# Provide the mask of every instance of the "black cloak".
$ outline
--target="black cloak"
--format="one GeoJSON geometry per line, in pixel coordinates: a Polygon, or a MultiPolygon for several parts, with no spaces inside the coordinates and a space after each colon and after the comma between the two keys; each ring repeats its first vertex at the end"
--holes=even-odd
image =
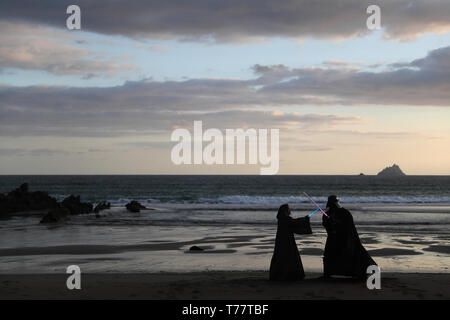
{"type": "Polygon", "coordinates": [[[309,222],[309,217],[300,218],[294,219],[290,216],[278,215],[278,227],[276,236],[274,253],[270,265],[270,280],[281,281],[289,281],[302,280],[305,276],[301,259],[294,237],[294,233],[301,234],[310,234],[312,233],[309,222]]]}
{"type": "Polygon", "coordinates": [[[324,262],[324,276],[327,277],[333,275],[337,275],[350,276],[362,279],[366,278],[367,267],[371,265],[376,265],[375,261],[371,258],[369,254],[363,246],[361,242],[351,214],[348,210],[333,205],[328,212],[328,217],[323,215],[322,221],[328,235],[325,246],[323,264],[324,262]]]}

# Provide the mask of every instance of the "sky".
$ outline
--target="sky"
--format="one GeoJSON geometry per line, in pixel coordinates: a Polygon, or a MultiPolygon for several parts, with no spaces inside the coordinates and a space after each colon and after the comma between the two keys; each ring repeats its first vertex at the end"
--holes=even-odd
{"type": "Polygon", "coordinates": [[[171,150],[177,144],[169,139],[176,128],[192,130],[194,121],[203,121],[203,129],[280,129],[279,174],[375,174],[386,166],[396,163],[409,175],[449,175],[450,168],[450,2],[441,0],[403,0],[377,1],[381,14],[381,30],[368,30],[366,23],[368,6],[374,2],[355,0],[324,0],[268,1],[262,0],[132,1],[76,1],[81,10],[81,30],[70,30],[66,27],[67,7],[74,1],[5,1],[0,2],[0,174],[259,174],[261,165],[175,165],[171,160],[171,150]]]}

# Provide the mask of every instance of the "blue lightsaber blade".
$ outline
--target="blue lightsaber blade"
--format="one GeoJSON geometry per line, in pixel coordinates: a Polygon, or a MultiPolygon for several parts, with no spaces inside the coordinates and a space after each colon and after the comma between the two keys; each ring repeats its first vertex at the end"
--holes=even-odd
{"type": "Polygon", "coordinates": [[[319,206],[321,207],[317,209],[308,215],[308,217],[310,217],[315,213],[323,208],[326,204],[321,205],[323,206],[319,206]]]}

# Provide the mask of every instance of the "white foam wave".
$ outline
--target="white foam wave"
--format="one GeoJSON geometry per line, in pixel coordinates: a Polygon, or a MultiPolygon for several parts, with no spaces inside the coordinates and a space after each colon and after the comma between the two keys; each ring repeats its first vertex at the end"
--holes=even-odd
{"type": "MultiPolygon", "coordinates": [[[[256,204],[291,203],[289,204],[298,203],[309,203],[310,201],[308,198],[300,196],[252,196],[235,195],[231,196],[224,196],[216,198],[200,198],[198,202],[214,203],[237,204],[256,204]]],[[[393,196],[365,196],[361,197],[340,197],[342,203],[450,203],[450,197],[415,197],[393,196]]],[[[327,201],[327,197],[312,197],[317,203],[324,203],[327,201]]]]}

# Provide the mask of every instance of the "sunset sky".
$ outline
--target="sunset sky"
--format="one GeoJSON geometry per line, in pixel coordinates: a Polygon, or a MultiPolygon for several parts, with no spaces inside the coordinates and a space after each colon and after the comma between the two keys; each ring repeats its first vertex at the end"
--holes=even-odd
{"type": "Polygon", "coordinates": [[[173,165],[169,154],[175,143],[169,140],[174,128],[192,128],[194,120],[203,120],[203,128],[280,128],[280,174],[375,174],[383,168],[396,162],[408,174],[450,175],[450,1],[420,0],[363,1],[359,0],[327,1],[308,0],[286,1],[246,0],[218,1],[137,1],[17,1],[1,0],[0,5],[0,174],[258,174],[260,166],[173,165]],[[66,25],[66,7],[75,3],[81,7],[81,30],[67,30],[66,25]],[[369,31],[366,25],[368,4],[378,4],[381,9],[381,30],[369,31]]]}

